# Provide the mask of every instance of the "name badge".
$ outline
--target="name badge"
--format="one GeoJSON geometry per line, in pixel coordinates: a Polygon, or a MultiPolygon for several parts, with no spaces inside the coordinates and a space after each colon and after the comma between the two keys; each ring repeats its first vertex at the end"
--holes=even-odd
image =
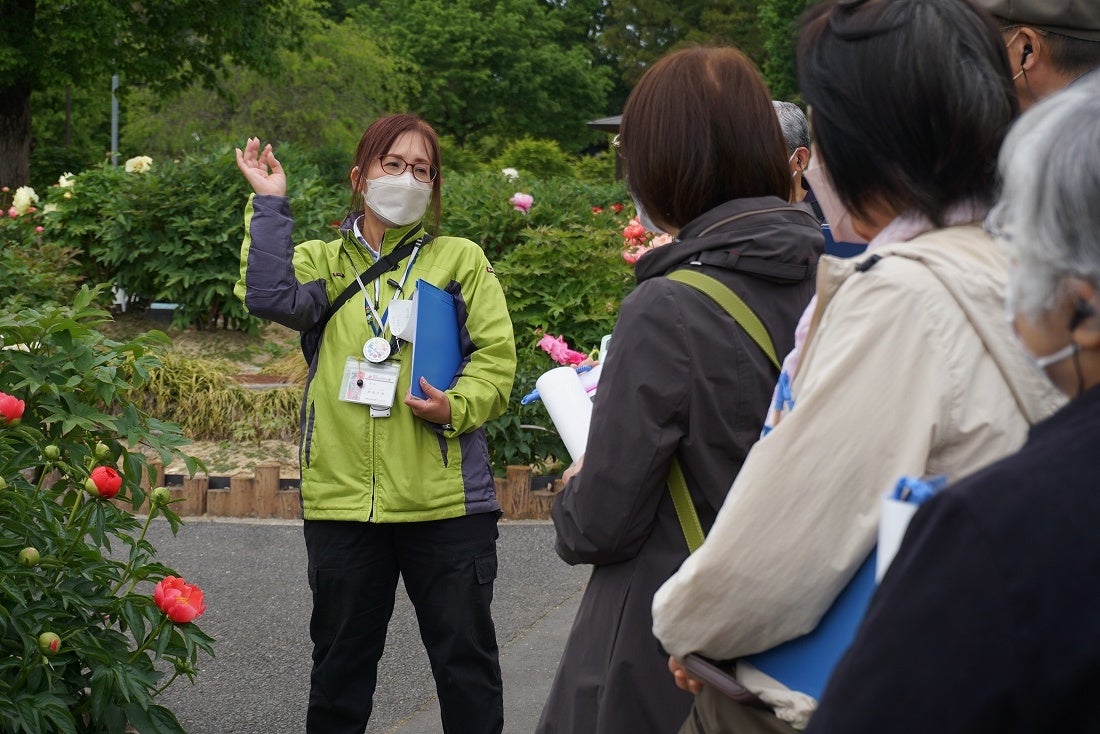
{"type": "Polygon", "coordinates": [[[343,401],[368,405],[374,408],[388,409],[393,405],[400,368],[398,363],[370,363],[359,357],[347,357],[338,398],[343,401]]]}

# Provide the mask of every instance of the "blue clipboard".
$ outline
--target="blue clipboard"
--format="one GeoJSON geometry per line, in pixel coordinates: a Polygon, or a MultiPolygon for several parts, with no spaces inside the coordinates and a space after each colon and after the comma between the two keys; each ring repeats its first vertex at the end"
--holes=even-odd
{"type": "Polygon", "coordinates": [[[853,640],[875,590],[876,551],[872,551],[851,580],[824,615],[816,628],[810,632],[758,654],[748,656],[744,659],[760,670],[793,690],[800,691],[820,700],[829,676],[853,640]]]}
{"type": "Polygon", "coordinates": [[[444,391],[451,386],[462,362],[457,311],[453,296],[423,279],[418,279],[413,299],[413,308],[415,315],[415,325],[412,348],[412,372],[410,390],[415,397],[423,399],[427,397],[420,388],[419,378],[423,376],[434,387],[444,391]]]}

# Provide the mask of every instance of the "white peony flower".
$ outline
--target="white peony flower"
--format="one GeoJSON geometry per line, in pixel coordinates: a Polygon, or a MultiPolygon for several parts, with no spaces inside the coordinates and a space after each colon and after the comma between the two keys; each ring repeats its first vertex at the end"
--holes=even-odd
{"type": "Polygon", "coordinates": [[[64,172],[58,179],[57,185],[62,188],[67,188],[73,186],[75,181],[75,175],[70,172],[64,172]]]}
{"type": "Polygon", "coordinates": [[[509,167],[501,169],[501,173],[510,181],[516,181],[519,177],[519,173],[517,169],[509,167]]]}
{"type": "Polygon", "coordinates": [[[38,202],[39,198],[32,187],[28,186],[22,186],[15,191],[12,202],[12,206],[20,216],[26,214],[34,204],[38,202]]]}
{"type": "Polygon", "coordinates": [[[124,170],[128,173],[142,173],[152,168],[153,160],[148,156],[137,156],[126,161],[124,170]]]}

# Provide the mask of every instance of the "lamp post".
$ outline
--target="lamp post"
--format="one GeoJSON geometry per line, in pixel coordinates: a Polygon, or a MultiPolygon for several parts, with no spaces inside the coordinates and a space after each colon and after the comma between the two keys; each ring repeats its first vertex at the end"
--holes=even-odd
{"type": "Polygon", "coordinates": [[[117,167],[118,163],[117,159],[118,145],[118,120],[119,114],[118,101],[116,93],[119,86],[119,78],[117,74],[113,74],[111,84],[111,145],[110,152],[112,165],[117,167]]]}

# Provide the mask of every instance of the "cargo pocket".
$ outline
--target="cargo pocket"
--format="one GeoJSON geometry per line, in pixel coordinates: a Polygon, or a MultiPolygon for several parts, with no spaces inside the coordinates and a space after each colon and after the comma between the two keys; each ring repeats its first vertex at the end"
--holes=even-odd
{"type": "Polygon", "coordinates": [[[478,556],[474,558],[475,571],[478,584],[484,585],[492,583],[497,577],[498,562],[496,554],[494,553],[488,555],[478,556]]]}

